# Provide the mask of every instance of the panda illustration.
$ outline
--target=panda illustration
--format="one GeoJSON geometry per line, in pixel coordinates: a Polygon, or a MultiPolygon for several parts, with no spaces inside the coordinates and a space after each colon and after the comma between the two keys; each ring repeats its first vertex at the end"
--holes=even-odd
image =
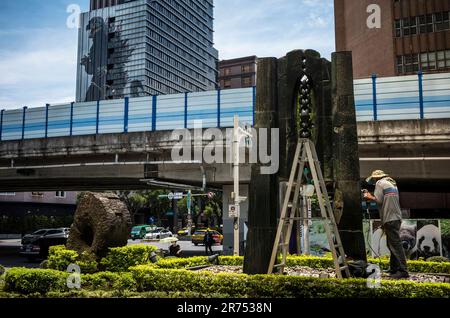
{"type": "Polygon", "coordinates": [[[417,226],[415,225],[409,225],[405,223],[403,223],[400,230],[400,237],[405,254],[408,260],[409,259],[413,259],[415,255],[416,251],[417,239],[416,241],[417,231],[417,226]]]}
{"type": "MultiPolygon", "coordinates": [[[[416,250],[416,235],[417,229],[416,225],[410,225],[405,222],[403,222],[401,226],[400,233],[400,237],[407,259],[415,258],[416,250]]],[[[373,256],[375,257],[389,255],[390,252],[387,246],[387,241],[386,236],[382,229],[379,228],[373,233],[372,240],[373,256]]]]}
{"type": "Polygon", "coordinates": [[[417,253],[419,257],[427,258],[435,256],[441,256],[441,247],[442,245],[440,232],[438,227],[434,225],[429,224],[424,226],[418,230],[417,235],[417,243],[416,247],[417,253]]]}

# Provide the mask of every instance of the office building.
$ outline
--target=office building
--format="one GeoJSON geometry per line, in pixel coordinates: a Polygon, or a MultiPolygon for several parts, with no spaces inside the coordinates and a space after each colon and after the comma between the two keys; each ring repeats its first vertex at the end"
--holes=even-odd
{"type": "Polygon", "coordinates": [[[256,86],[257,56],[248,56],[250,57],[245,57],[227,60],[223,60],[219,62],[219,76],[218,81],[220,89],[229,89],[242,88],[256,86]]]}
{"type": "Polygon", "coordinates": [[[375,73],[380,77],[416,74],[419,70],[425,73],[450,72],[450,26],[449,22],[450,0],[335,0],[336,51],[353,51],[354,74],[355,78],[366,78],[375,73]],[[381,17],[381,28],[369,28],[367,21],[372,13],[367,13],[368,7],[373,4],[379,5],[381,17]]]}
{"type": "Polygon", "coordinates": [[[79,37],[76,102],[82,102],[129,97],[204,91],[216,89],[218,52],[213,48],[213,0],[91,0],[91,11],[81,14],[79,37]]]}

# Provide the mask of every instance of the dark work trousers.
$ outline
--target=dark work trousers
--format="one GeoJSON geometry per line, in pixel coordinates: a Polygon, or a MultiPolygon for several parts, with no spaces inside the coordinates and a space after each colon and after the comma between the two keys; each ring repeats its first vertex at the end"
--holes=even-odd
{"type": "Polygon", "coordinates": [[[386,235],[387,239],[387,246],[390,251],[391,256],[390,257],[390,270],[394,272],[407,272],[407,264],[405,252],[403,248],[402,243],[400,237],[400,231],[401,223],[400,219],[399,221],[394,221],[383,224],[383,229],[386,235]]]}
{"type": "Polygon", "coordinates": [[[205,246],[206,255],[208,256],[209,255],[208,250],[210,251],[211,255],[213,255],[212,245],[208,243],[206,243],[205,246]]]}

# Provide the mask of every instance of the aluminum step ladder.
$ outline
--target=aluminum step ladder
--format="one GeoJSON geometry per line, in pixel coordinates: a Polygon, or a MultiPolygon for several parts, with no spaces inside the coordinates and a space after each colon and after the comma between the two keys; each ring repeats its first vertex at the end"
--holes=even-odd
{"type": "Polygon", "coordinates": [[[300,192],[304,184],[304,170],[307,164],[311,172],[314,183],[314,186],[321,212],[321,218],[324,222],[324,226],[332,255],[337,278],[350,277],[350,273],[344,250],[339,233],[334,214],[330,201],[315,147],[312,141],[308,139],[299,139],[295,154],[294,160],[282,208],[275,241],[268,270],[268,274],[272,274],[276,268],[279,273],[283,273],[286,266],[286,262],[294,221],[304,221],[308,218],[301,214],[299,207],[300,192]],[[281,253],[281,262],[276,264],[280,251],[281,253]]]}

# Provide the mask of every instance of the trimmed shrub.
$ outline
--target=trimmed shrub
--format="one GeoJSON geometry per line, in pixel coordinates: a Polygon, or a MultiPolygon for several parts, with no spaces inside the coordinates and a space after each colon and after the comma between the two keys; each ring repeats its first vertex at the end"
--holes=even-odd
{"type": "Polygon", "coordinates": [[[129,267],[151,263],[150,257],[152,253],[157,251],[157,248],[155,246],[147,245],[134,245],[132,246],[127,246],[123,247],[111,248],[107,256],[101,260],[101,264],[105,270],[113,272],[123,272],[127,271],[129,267]]]}
{"type": "MultiPolygon", "coordinates": [[[[77,290],[70,290],[67,286],[67,279],[71,273],[54,270],[33,269],[19,268],[13,268],[6,273],[5,278],[5,291],[17,293],[25,295],[46,295],[49,293],[55,293],[76,292],[77,290]]],[[[81,289],[89,291],[114,291],[118,293],[126,291],[137,291],[136,283],[131,273],[123,273],[101,272],[94,274],[89,274],[81,275],[81,289]]]]}
{"type": "Polygon", "coordinates": [[[49,256],[46,263],[47,268],[62,271],[66,271],[70,264],[76,264],[79,266],[82,273],[93,273],[98,270],[98,266],[96,260],[95,255],[84,252],[80,255],[75,251],[67,249],[65,246],[61,245],[62,246],[51,246],[49,250],[49,256]]]}
{"type": "Polygon", "coordinates": [[[27,295],[36,293],[45,294],[50,291],[64,292],[68,290],[66,284],[69,273],[47,269],[37,269],[13,268],[6,272],[5,279],[5,291],[10,292],[14,292],[27,295]]]}
{"type": "Polygon", "coordinates": [[[136,291],[137,289],[136,283],[132,277],[131,273],[123,273],[103,272],[99,272],[99,273],[81,276],[81,285],[82,289],[93,291],[97,290],[110,291],[117,291],[121,292],[126,291],[136,291]]]}
{"type": "Polygon", "coordinates": [[[367,281],[363,279],[351,279],[345,280],[273,275],[261,275],[251,276],[240,274],[214,274],[206,272],[192,272],[184,270],[164,270],[143,266],[137,266],[130,269],[140,292],[158,291],[163,292],[187,292],[207,294],[212,293],[219,293],[229,297],[272,298],[355,298],[450,298],[450,284],[420,283],[405,281],[382,281],[380,288],[367,288],[367,281]]]}
{"type": "Polygon", "coordinates": [[[214,274],[206,272],[194,272],[183,270],[176,270],[156,269],[143,265],[130,268],[138,287],[138,291],[143,292],[159,291],[160,292],[191,292],[207,294],[212,293],[216,293],[228,295],[233,295],[233,297],[243,297],[249,294],[249,290],[246,285],[246,281],[242,279],[243,275],[214,274]]]}
{"type": "MultiPolygon", "coordinates": [[[[175,258],[159,259],[157,263],[154,266],[161,269],[184,269],[198,266],[209,265],[214,265],[208,262],[208,257],[192,257],[188,258],[175,258]]],[[[243,257],[227,256],[219,256],[220,265],[229,266],[243,266],[243,257]]],[[[138,264],[141,265],[146,265],[144,264],[138,264]]]]}
{"type": "MultiPolygon", "coordinates": [[[[334,268],[334,264],[332,258],[309,256],[287,256],[287,267],[301,266],[319,269],[334,268]]],[[[160,259],[156,265],[156,267],[163,269],[182,269],[209,264],[206,257],[193,257],[189,258],[160,259]]],[[[450,263],[438,262],[412,261],[408,261],[408,267],[411,272],[424,273],[437,273],[450,274],[450,263]]],[[[221,256],[219,259],[221,265],[236,266],[243,266],[243,257],[225,256],[221,256]]],[[[389,259],[369,259],[368,262],[379,265],[382,270],[389,269],[389,259]]]]}
{"type": "Polygon", "coordinates": [[[79,255],[76,251],[66,249],[66,247],[62,245],[57,246],[51,246],[49,249],[49,255],[47,261],[47,268],[62,271],[66,271],[68,266],[72,264],[76,263],[79,255]]]}
{"type": "Polygon", "coordinates": [[[0,276],[2,276],[5,272],[6,271],[4,267],[1,265],[0,266],[0,276]]]}
{"type": "Polygon", "coordinates": [[[446,263],[450,262],[450,259],[446,258],[447,257],[437,256],[433,256],[435,257],[431,257],[426,260],[428,262],[442,262],[446,263]]]}
{"type": "Polygon", "coordinates": [[[39,265],[39,268],[44,269],[49,269],[48,262],[48,260],[46,260],[42,261],[39,265]]]}
{"type": "Polygon", "coordinates": [[[155,295],[163,297],[207,297],[214,294],[221,297],[280,298],[387,298],[450,298],[450,284],[440,283],[419,283],[408,281],[382,281],[379,288],[367,288],[367,280],[361,279],[349,279],[345,280],[276,275],[258,275],[252,276],[241,274],[215,274],[208,272],[194,272],[182,270],[155,269],[154,266],[141,265],[130,268],[131,273],[116,273],[106,272],[81,275],[81,290],[69,290],[66,284],[69,273],[51,270],[16,268],[8,270],[5,276],[5,292],[32,297],[54,297],[59,295],[63,297],[70,295],[74,297],[127,297],[139,291],[138,297],[151,297],[155,295]]]}
{"type": "MultiPolygon", "coordinates": [[[[65,293],[51,292],[46,295],[47,297],[52,298],[119,298],[172,298],[176,299],[203,298],[224,298],[228,297],[225,295],[214,293],[215,294],[210,294],[187,292],[168,292],[170,293],[156,291],[140,293],[132,291],[125,291],[121,292],[113,291],[97,291],[77,290],[65,293]]],[[[13,298],[24,297],[18,294],[6,294],[4,298],[8,297],[13,298]]],[[[0,292],[0,298],[3,296],[0,292]]]]}

